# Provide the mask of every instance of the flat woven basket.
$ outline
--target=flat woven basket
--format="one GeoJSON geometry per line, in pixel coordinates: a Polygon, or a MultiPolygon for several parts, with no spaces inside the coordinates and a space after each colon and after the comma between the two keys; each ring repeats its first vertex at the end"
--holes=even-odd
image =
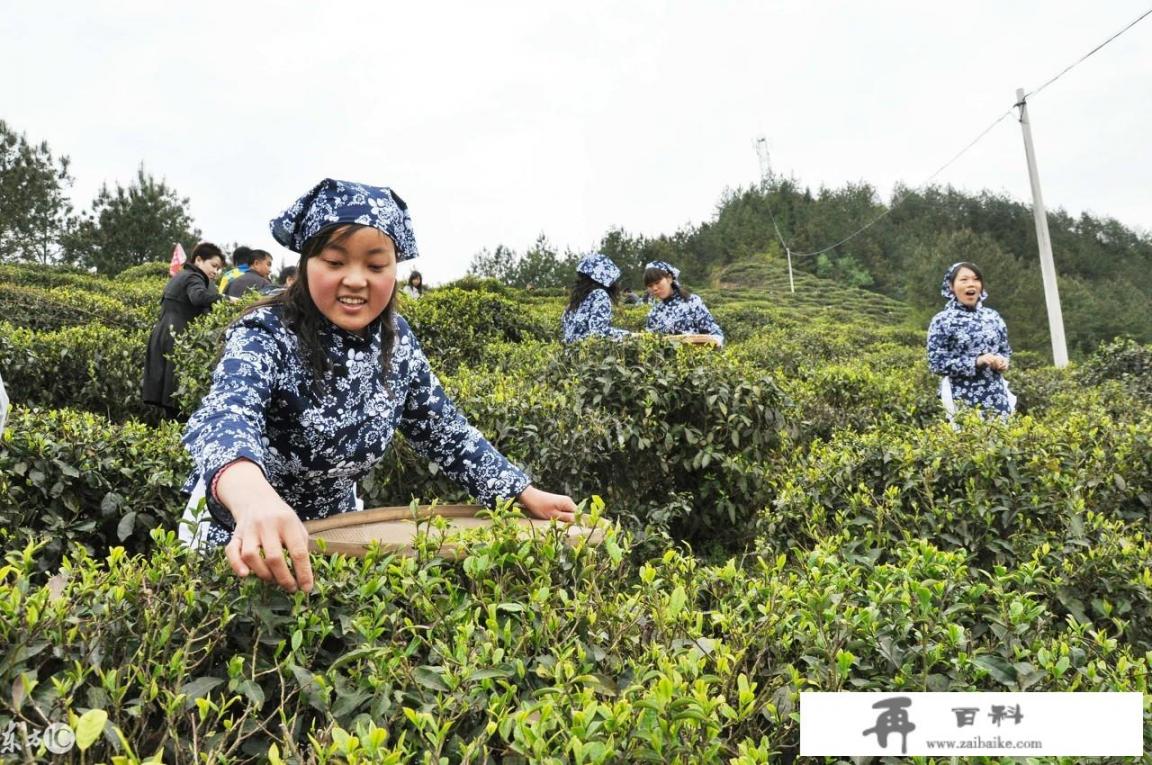
{"type": "MultiPolygon", "coordinates": [[[[488,509],[479,505],[420,506],[415,512],[410,506],[387,507],[342,513],[323,519],[306,521],[304,525],[309,534],[309,547],[312,552],[321,552],[319,542],[323,539],[325,552],[362,557],[373,542],[378,543],[382,551],[412,555],[415,550],[415,541],[418,534],[439,535],[441,557],[456,559],[467,555],[466,547],[457,543],[462,532],[492,525],[492,519],[477,516],[488,509]],[[430,521],[434,516],[445,519],[448,528],[438,530],[430,521]]],[[[570,544],[584,543],[598,546],[603,539],[604,533],[601,527],[558,523],[570,544]]],[[[521,527],[521,538],[549,535],[552,522],[524,517],[516,520],[521,527]]]]}
{"type": "Polygon", "coordinates": [[[674,334],[665,336],[669,339],[688,345],[717,347],[721,345],[721,341],[718,336],[709,334],[674,334]]]}

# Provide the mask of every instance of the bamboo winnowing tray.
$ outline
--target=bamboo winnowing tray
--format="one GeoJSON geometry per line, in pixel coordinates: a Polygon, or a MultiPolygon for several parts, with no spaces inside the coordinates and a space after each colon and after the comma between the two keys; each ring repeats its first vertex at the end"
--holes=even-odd
{"type": "MultiPolygon", "coordinates": [[[[309,547],[312,552],[320,552],[319,540],[323,540],[325,552],[363,557],[373,543],[378,543],[381,549],[388,552],[413,553],[417,533],[441,536],[440,554],[446,557],[462,557],[466,550],[452,541],[466,531],[492,525],[492,519],[477,516],[488,509],[478,505],[443,505],[439,506],[421,506],[415,510],[409,506],[377,508],[337,514],[326,518],[304,522],[309,535],[309,547]],[[431,521],[435,516],[445,519],[447,527],[442,530],[431,521]]],[[[596,546],[603,540],[603,528],[559,523],[559,527],[566,532],[567,540],[571,545],[581,541],[596,546]]],[[[521,527],[521,536],[527,538],[547,533],[553,522],[524,517],[515,520],[521,527]]]]}

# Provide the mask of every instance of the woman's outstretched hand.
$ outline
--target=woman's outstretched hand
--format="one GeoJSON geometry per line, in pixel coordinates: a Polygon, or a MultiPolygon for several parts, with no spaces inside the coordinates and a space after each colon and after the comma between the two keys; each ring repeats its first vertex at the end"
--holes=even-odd
{"type": "Polygon", "coordinates": [[[576,506],[572,499],[565,495],[555,494],[542,491],[530,485],[519,495],[518,500],[531,517],[543,520],[555,519],[567,523],[572,523],[575,518],[576,506]]]}
{"type": "Polygon", "coordinates": [[[308,550],[308,535],[296,512],[285,503],[268,483],[259,467],[249,461],[242,461],[226,469],[217,482],[216,494],[221,503],[231,511],[235,522],[235,529],[225,550],[228,561],[238,577],[246,577],[253,574],[268,583],[275,583],[290,593],[299,590],[310,593],[314,583],[308,550]],[[291,561],[291,568],[285,560],[285,549],[291,561]]]}

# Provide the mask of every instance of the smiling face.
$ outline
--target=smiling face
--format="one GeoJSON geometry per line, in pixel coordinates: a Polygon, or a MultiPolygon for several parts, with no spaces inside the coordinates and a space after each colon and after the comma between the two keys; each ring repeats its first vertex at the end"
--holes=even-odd
{"type": "Polygon", "coordinates": [[[970,308],[976,307],[983,289],[982,279],[968,267],[960,267],[954,275],[952,283],[952,291],[958,301],[963,305],[970,308]]]}
{"type": "Polygon", "coordinates": [[[391,239],[376,228],[362,227],[347,235],[345,228],[333,232],[329,242],[321,252],[310,258],[306,264],[308,289],[313,302],[323,315],[335,325],[349,332],[360,333],[386,309],[393,295],[396,279],[396,251],[391,239]]]}
{"type": "Polygon", "coordinates": [[[665,276],[645,286],[650,295],[660,300],[667,300],[672,294],[672,278],[669,276],[665,276]]]}

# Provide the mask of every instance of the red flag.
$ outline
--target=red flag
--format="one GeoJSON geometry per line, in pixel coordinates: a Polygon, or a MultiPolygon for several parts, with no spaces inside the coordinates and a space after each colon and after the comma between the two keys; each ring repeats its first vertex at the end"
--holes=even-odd
{"type": "Polygon", "coordinates": [[[170,276],[175,276],[182,268],[187,259],[181,243],[176,243],[172,255],[169,268],[169,272],[170,276]]]}

